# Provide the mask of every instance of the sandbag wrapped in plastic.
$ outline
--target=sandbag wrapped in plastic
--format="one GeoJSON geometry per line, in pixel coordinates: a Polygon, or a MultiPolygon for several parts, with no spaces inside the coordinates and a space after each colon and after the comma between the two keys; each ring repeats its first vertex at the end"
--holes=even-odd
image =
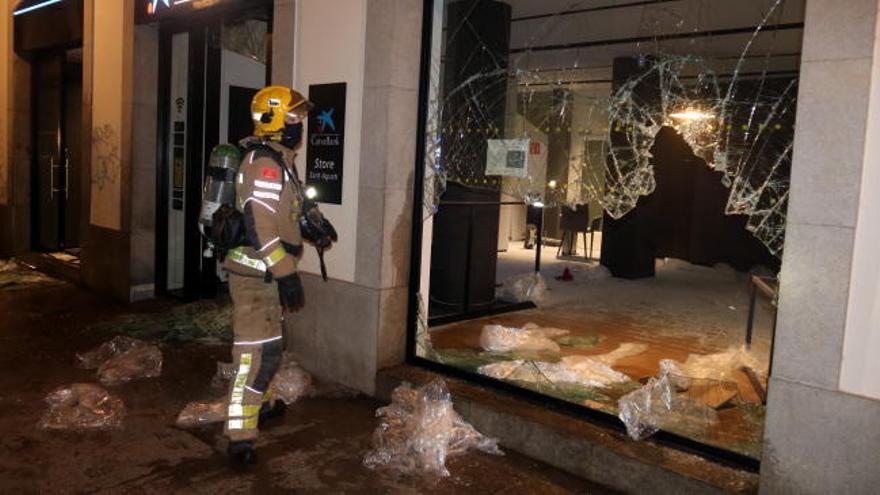
{"type": "Polygon", "coordinates": [[[485,350],[491,352],[532,351],[538,352],[543,351],[560,353],[560,346],[554,341],[539,327],[529,327],[525,328],[507,327],[500,325],[485,325],[482,330],[480,337],[480,345],[485,350]]]}
{"type": "Polygon", "coordinates": [[[547,288],[546,283],[542,275],[537,272],[531,272],[527,274],[511,277],[503,281],[502,298],[515,302],[532,302],[537,303],[543,300],[547,288]]]}
{"type": "Polygon", "coordinates": [[[216,399],[218,400],[200,402],[198,401],[187,404],[178,416],[176,422],[177,425],[185,428],[199,426],[212,423],[223,422],[226,418],[226,403],[225,399],[216,399]]]}
{"type": "Polygon", "coordinates": [[[558,362],[551,362],[524,360],[501,361],[484,365],[478,368],[478,373],[497,379],[527,382],[532,383],[569,384],[590,388],[603,388],[619,383],[625,383],[631,380],[628,376],[613,369],[607,364],[587,356],[574,355],[564,357],[558,362]]]}
{"type": "Polygon", "coordinates": [[[142,343],[106,361],[98,370],[99,381],[103,384],[109,386],[119,385],[138,378],[150,378],[160,376],[163,358],[160,350],[155,346],[142,343]]]}
{"type": "Polygon", "coordinates": [[[627,433],[633,440],[642,440],[654,434],[660,429],[676,425],[687,424],[698,427],[711,425],[718,421],[717,414],[714,409],[686,395],[676,393],[678,388],[684,383],[681,378],[663,370],[658,377],[649,379],[648,383],[642,387],[621,397],[618,403],[619,417],[626,427],[627,433]]]}
{"type": "Polygon", "coordinates": [[[122,400],[112,395],[103,388],[94,384],[77,383],[66,387],[59,388],[47,395],[45,401],[49,404],[49,408],[40,420],[39,425],[41,429],[61,430],[65,429],[76,430],[98,430],[120,428],[126,412],[124,404],[122,400]]]}
{"type": "Polygon", "coordinates": [[[292,404],[302,397],[311,393],[312,389],[312,378],[310,374],[300,367],[292,357],[285,355],[282,365],[272,380],[269,387],[270,392],[269,396],[281,400],[288,405],[292,404]]]}
{"type": "Polygon", "coordinates": [[[86,369],[97,369],[108,360],[121,354],[131,349],[136,346],[145,344],[141,341],[124,335],[120,335],[115,337],[92,350],[84,353],[78,353],[77,356],[80,367],[86,369]]]}
{"type": "Polygon", "coordinates": [[[493,454],[502,454],[497,445],[497,440],[487,438],[462,419],[454,410],[450,395],[444,381],[437,379],[417,389],[408,384],[401,385],[393,391],[391,404],[377,410],[377,416],[382,420],[373,435],[372,449],[365,457],[364,464],[371,469],[383,466],[402,474],[412,474],[425,472],[442,476],[450,475],[445,465],[446,458],[474,449],[493,454]]]}

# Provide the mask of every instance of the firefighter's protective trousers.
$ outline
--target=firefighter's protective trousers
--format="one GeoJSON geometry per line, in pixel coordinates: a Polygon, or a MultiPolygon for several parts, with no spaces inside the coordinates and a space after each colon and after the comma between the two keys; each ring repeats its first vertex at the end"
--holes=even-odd
{"type": "Polygon", "coordinates": [[[282,312],[275,283],[268,283],[262,278],[230,274],[229,283],[233,306],[233,321],[234,343],[232,353],[236,372],[229,388],[225,434],[232,441],[252,440],[258,437],[258,415],[270,383],[281,364],[283,349],[282,312]]]}

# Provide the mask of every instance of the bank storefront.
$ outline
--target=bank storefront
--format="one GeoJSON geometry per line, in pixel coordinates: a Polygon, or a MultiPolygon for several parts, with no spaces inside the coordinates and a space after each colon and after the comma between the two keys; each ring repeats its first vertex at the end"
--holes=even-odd
{"type": "Polygon", "coordinates": [[[290,85],[327,106],[309,122],[307,140],[314,145],[296,158],[300,174],[321,189],[321,208],[337,227],[341,240],[326,256],[329,280],[322,282],[315,250],[307,250],[301,266],[308,301],[304,310],[290,319],[290,351],[313,374],[379,396],[400,379],[418,381],[439,375],[449,380],[462,415],[507,447],[623,490],[638,491],[664,480],[684,491],[718,486],[717,473],[769,492],[822,493],[847,481],[869,483],[878,443],[868,427],[878,410],[871,365],[871,300],[848,297],[851,287],[872,287],[871,227],[858,221],[873,204],[864,189],[874,178],[869,168],[875,97],[871,84],[877,8],[874,2],[782,1],[535,2],[531,1],[166,0],[2,0],[0,54],[0,255],[22,257],[124,302],[166,296],[190,300],[223,294],[222,275],[205,251],[197,226],[204,162],[213,147],[248,133],[247,103],[254,90],[267,83],[290,85]]]}

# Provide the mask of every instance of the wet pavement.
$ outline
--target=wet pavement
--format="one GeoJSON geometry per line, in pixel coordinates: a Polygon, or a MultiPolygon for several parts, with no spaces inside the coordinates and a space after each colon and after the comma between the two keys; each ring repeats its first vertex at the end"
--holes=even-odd
{"type": "Polygon", "coordinates": [[[224,445],[218,424],[187,431],[173,426],[176,416],[188,401],[215,398],[220,392],[210,384],[218,360],[228,360],[228,346],[181,342],[160,344],[165,359],[161,378],[137,380],[109,390],[124,399],[128,412],[122,430],[105,432],[40,431],[36,425],[45,410],[44,395],[58,387],[77,382],[95,382],[95,372],[77,368],[75,353],[91,349],[109,336],[94,330],[96,325],[133,312],[147,316],[168,311],[174,303],[160,301],[129,307],[106,302],[82,289],[66,284],[35,284],[31,287],[0,291],[0,493],[281,493],[540,493],[544,495],[571,493],[611,493],[606,489],[511,452],[502,457],[476,453],[450,459],[446,464],[453,476],[443,479],[414,477],[400,478],[386,472],[369,470],[361,464],[376,423],[374,410],[383,404],[364,396],[305,398],[288,408],[287,414],[268,425],[258,443],[259,463],[246,471],[232,470],[222,452],[224,445]]]}

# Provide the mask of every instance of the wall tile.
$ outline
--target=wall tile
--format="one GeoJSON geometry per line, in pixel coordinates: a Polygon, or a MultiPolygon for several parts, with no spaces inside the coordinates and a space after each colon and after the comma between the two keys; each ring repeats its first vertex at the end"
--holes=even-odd
{"type": "Polygon", "coordinates": [[[381,288],[386,288],[406,286],[408,282],[410,258],[410,250],[412,230],[412,193],[411,189],[386,190],[381,261],[381,288]]]}
{"type": "Polygon", "coordinates": [[[869,400],[839,392],[820,389],[774,377],[769,385],[768,412],[765,425],[765,445],[761,471],[761,493],[802,495],[819,494],[861,494],[876,493],[880,482],[880,430],[877,426],[877,419],[880,415],[880,401],[869,400]]]}
{"type": "Polygon", "coordinates": [[[361,187],[359,191],[358,203],[357,242],[355,282],[361,285],[376,288],[380,287],[381,258],[383,246],[383,231],[385,208],[385,191],[379,188],[361,187]]]}
{"type": "Polygon", "coordinates": [[[396,289],[382,290],[380,294],[379,311],[379,324],[377,344],[377,367],[381,368],[403,363],[405,359],[406,333],[407,327],[406,322],[409,291],[405,286],[396,289]]]}
{"type": "Polygon", "coordinates": [[[853,60],[809,62],[802,65],[802,81],[800,89],[792,171],[791,200],[788,214],[790,222],[846,226],[853,227],[855,223],[863,159],[867,116],[867,101],[869,89],[871,64],[866,58],[853,60]]]}
{"type": "Polygon", "coordinates": [[[371,0],[368,4],[368,18],[366,38],[368,49],[365,55],[365,87],[369,88],[373,87],[390,86],[407,89],[417,89],[419,80],[422,10],[422,2],[415,0],[371,0]]]}
{"type": "Polygon", "coordinates": [[[788,223],[781,279],[779,310],[774,354],[773,373],[778,377],[832,389],[837,389],[841,357],[854,233],[851,228],[797,224],[788,223]]]}
{"type": "Polygon", "coordinates": [[[802,57],[803,61],[872,57],[875,32],[875,22],[878,8],[876,0],[808,0],[806,4],[806,12],[802,57]]]}

